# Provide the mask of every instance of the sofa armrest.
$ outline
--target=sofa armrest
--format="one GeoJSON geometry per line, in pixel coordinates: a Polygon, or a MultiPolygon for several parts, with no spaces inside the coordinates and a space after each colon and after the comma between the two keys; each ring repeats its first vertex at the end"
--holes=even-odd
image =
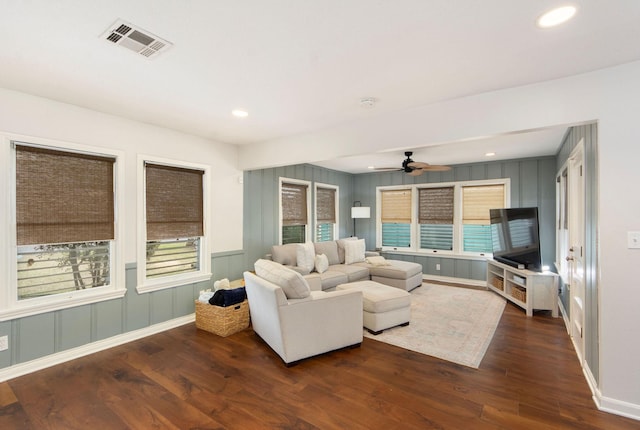
{"type": "Polygon", "coordinates": [[[361,343],[363,335],[363,314],[362,295],[360,291],[350,290],[312,293],[310,299],[290,300],[287,305],[280,307],[280,320],[284,350],[285,362],[291,362],[322,353],[361,343]]]}

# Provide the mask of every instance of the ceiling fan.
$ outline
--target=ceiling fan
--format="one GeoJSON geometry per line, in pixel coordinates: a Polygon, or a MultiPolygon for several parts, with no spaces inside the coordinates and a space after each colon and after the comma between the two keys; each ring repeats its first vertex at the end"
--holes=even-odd
{"type": "Polygon", "coordinates": [[[377,168],[373,170],[382,171],[403,171],[409,175],[414,176],[418,176],[428,171],[447,171],[451,169],[451,166],[437,165],[431,165],[427,163],[413,161],[410,157],[414,154],[410,150],[404,153],[407,158],[402,162],[402,168],[377,168]]]}

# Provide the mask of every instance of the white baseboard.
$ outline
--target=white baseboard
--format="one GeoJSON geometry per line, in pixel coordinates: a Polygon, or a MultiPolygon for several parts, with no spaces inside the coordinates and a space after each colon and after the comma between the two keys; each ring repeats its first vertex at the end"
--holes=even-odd
{"type": "Polygon", "coordinates": [[[195,319],[195,314],[191,314],[182,317],[160,323],[147,327],[118,335],[105,339],[53,354],[26,362],[17,364],[6,368],[0,369],[0,382],[2,382],[59,364],[69,361],[97,352],[123,344],[174,328],[193,322],[195,319]]]}
{"type": "MultiPolygon", "coordinates": [[[[603,396],[598,387],[597,382],[587,362],[585,360],[582,364],[583,373],[592,393],[592,398],[598,410],[618,415],[637,420],[640,420],[640,405],[630,403],[603,396]]],[[[558,304],[568,333],[570,333],[570,322],[565,308],[559,297],[558,300],[558,304]]]]}
{"type": "Polygon", "coordinates": [[[618,400],[603,396],[599,392],[594,397],[594,401],[599,410],[621,416],[640,421],[640,405],[618,400]]]}

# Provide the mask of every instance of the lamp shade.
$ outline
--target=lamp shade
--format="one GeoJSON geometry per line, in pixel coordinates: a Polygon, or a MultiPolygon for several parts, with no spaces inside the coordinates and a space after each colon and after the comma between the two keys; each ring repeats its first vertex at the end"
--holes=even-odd
{"type": "Polygon", "coordinates": [[[355,219],[356,218],[370,218],[370,207],[356,206],[355,206],[351,208],[351,217],[355,219]]]}

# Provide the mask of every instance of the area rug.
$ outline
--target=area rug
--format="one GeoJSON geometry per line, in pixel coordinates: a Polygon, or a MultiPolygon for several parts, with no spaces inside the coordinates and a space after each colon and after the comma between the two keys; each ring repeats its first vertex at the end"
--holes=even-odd
{"type": "Polygon", "coordinates": [[[411,318],[409,326],[389,329],[375,337],[365,330],[365,336],[372,339],[477,369],[491,341],[505,307],[505,300],[494,293],[489,291],[423,283],[422,286],[412,291],[411,318]]]}

